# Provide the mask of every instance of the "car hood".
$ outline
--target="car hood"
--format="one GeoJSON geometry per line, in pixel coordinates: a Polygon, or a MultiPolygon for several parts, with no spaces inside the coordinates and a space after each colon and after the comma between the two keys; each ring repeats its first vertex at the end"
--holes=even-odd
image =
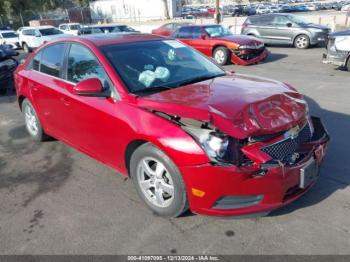
{"type": "Polygon", "coordinates": [[[318,29],[327,30],[329,29],[327,26],[319,24],[310,23],[310,24],[305,25],[305,27],[310,28],[318,29]]]}
{"type": "Polygon", "coordinates": [[[11,38],[5,38],[4,41],[10,43],[14,43],[19,42],[19,38],[18,37],[15,37],[11,38]]]}
{"type": "Polygon", "coordinates": [[[225,41],[233,42],[240,45],[258,45],[262,44],[262,42],[254,37],[242,35],[228,35],[230,36],[215,37],[215,39],[225,41]]]}
{"type": "Polygon", "coordinates": [[[216,78],[142,97],[138,97],[137,102],[138,106],[147,109],[161,112],[176,116],[209,122],[222,131],[234,137],[241,139],[254,135],[258,135],[269,134],[286,130],[304,122],[307,109],[307,105],[302,96],[297,92],[283,83],[263,78],[235,74],[216,78]]]}

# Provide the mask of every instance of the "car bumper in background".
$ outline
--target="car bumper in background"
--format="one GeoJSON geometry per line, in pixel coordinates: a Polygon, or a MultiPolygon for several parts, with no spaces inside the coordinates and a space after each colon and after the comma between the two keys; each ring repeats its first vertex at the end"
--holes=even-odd
{"type": "Polygon", "coordinates": [[[181,169],[185,182],[187,188],[191,212],[209,215],[222,216],[241,216],[253,214],[264,214],[290,203],[300,197],[314,185],[318,177],[320,164],[324,157],[328,145],[329,137],[321,122],[318,118],[313,118],[314,123],[315,133],[313,140],[304,145],[308,148],[308,155],[292,166],[284,166],[278,165],[267,168],[264,174],[261,174],[262,169],[254,167],[217,166],[209,164],[191,167],[182,167],[181,169]]]}
{"type": "Polygon", "coordinates": [[[269,52],[268,51],[265,47],[263,50],[259,52],[259,50],[242,50],[241,53],[244,52],[247,54],[242,54],[232,53],[231,56],[231,62],[234,64],[241,65],[245,66],[254,64],[258,63],[262,61],[267,57],[269,52]],[[247,60],[245,57],[245,55],[249,55],[247,60]],[[249,54],[246,53],[251,53],[249,54]]]}

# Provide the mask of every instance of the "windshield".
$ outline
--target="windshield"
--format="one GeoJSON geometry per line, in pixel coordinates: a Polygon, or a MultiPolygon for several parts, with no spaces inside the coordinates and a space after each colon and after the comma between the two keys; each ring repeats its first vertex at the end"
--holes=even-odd
{"type": "Polygon", "coordinates": [[[74,24],[76,25],[70,25],[70,29],[73,30],[78,30],[82,27],[78,24],[74,24]]]}
{"type": "Polygon", "coordinates": [[[204,27],[205,31],[207,32],[210,37],[219,37],[231,35],[233,34],[229,29],[220,25],[214,26],[208,26],[204,27]]]}
{"type": "Polygon", "coordinates": [[[7,32],[5,33],[1,33],[2,37],[5,38],[15,38],[18,36],[13,32],[7,32]]]}
{"type": "Polygon", "coordinates": [[[48,28],[44,29],[40,29],[39,32],[40,32],[42,36],[47,36],[51,35],[64,34],[61,31],[55,28],[48,28]]]}
{"type": "Polygon", "coordinates": [[[146,94],[158,92],[207,79],[213,78],[219,76],[225,75],[223,70],[196,51],[177,41],[173,40],[158,40],[156,41],[138,42],[105,46],[101,47],[102,51],[118,73],[126,86],[131,93],[140,94],[146,94]]]}
{"type": "Polygon", "coordinates": [[[289,20],[297,24],[310,24],[310,22],[303,18],[299,16],[291,15],[289,15],[287,16],[289,20]]]}

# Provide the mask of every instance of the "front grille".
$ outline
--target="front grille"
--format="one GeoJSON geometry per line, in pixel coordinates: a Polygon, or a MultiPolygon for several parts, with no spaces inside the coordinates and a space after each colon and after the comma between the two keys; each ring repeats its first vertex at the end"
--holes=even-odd
{"type": "Polygon", "coordinates": [[[312,131],[309,122],[307,122],[307,123],[299,132],[296,136],[292,137],[288,137],[285,139],[270,145],[266,146],[260,149],[263,151],[263,152],[271,156],[273,159],[282,161],[283,162],[289,162],[292,156],[296,151],[300,145],[311,140],[312,136],[312,131]]]}

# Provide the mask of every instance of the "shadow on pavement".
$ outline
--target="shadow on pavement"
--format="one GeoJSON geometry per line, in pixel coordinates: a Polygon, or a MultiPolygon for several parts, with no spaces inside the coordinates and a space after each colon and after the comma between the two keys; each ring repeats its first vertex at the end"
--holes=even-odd
{"type": "Polygon", "coordinates": [[[312,189],[298,200],[286,206],[272,212],[269,216],[278,216],[290,213],[295,210],[305,208],[320,203],[337,191],[344,189],[350,185],[350,168],[347,164],[349,154],[350,142],[348,133],[350,129],[350,116],[342,113],[334,112],[323,109],[316,102],[310,98],[306,97],[312,115],[315,115],[320,117],[325,125],[330,135],[331,139],[330,144],[328,148],[327,155],[321,167],[321,174],[319,179],[312,189]]]}

